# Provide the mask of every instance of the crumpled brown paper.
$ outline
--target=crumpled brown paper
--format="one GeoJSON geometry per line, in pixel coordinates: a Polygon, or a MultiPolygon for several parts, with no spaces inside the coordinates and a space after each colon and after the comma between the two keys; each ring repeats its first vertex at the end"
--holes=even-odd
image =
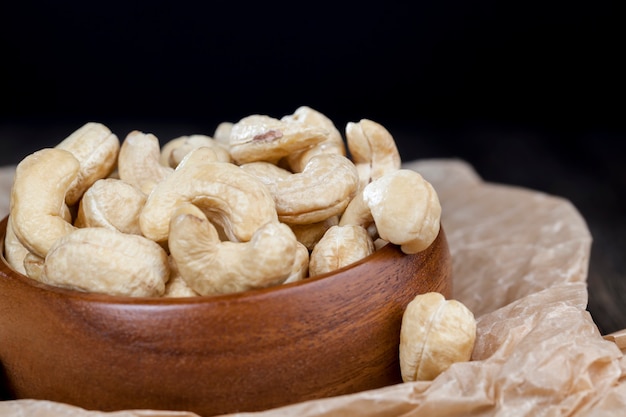
{"type": "MultiPolygon", "coordinates": [[[[231,414],[230,417],[275,417],[290,416],[309,417],[357,415],[366,417],[415,416],[621,416],[626,405],[626,361],[616,344],[603,338],[586,309],[587,301],[586,277],[592,239],[584,220],[568,200],[521,188],[483,182],[469,165],[459,160],[425,160],[406,163],[405,167],[417,170],[436,187],[443,208],[442,221],[446,232],[453,260],[453,297],[463,302],[477,317],[477,338],[472,361],[455,364],[432,382],[405,383],[355,394],[301,403],[263,412],[231,414]]],[[[193,417],[194,413],[140,410],[103,413],[46,401],[17,400],[0,402],[0,415],[43,417],[193,417]]]]}

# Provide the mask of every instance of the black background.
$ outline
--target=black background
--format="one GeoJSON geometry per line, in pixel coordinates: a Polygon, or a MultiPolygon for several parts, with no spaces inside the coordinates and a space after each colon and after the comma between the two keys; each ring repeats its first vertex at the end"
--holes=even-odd
{"type": "Polygon", "coordinates": [[[603,333],[626,328],[626,308],[621,305],[626,279],[625,169],[622,147],[626,133],[624,122],[624,14],[615,2],[494,1],[346,2],[331,1],[299,2],[176,1],[172,2],[113,1],[80,2],[74,1],[13,2],[0,10],[0,164],[14,164],[33,150],[54,145],[87,121],[106,123],[121,139],[132,129],[155,133],[162,141],[190,133],[212,134],[219,121],[235,121],[254,112],[279,117],[293,112],[299,105],[308,105],[328,115],[341,130],[346,122],[367,118],[380,122],[394,134],[404,160],[435,157],[461,158],[472,164],[484,180],[524,186],[570,199],[586,218],[594,239],[589,279],[591,312],[603,333]]]}

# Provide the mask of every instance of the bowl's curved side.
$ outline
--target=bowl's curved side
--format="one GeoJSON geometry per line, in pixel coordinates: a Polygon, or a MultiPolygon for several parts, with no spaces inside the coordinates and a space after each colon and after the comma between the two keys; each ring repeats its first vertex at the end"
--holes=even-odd
{"type": "MultiPolygon", "coordinates": [[[[2,257],[0,261],[0,361],[8,390],[13,397],[45,399],[73,404],[89,409],[108,410],[148,408],[192,411],[202,415],[262,410],[301,401],[373,389],[401,382],[398,358],[400,324],[404,308],[419,292],[438,291],[449,297],[451,289],[451,260],[443,228],[436,240],[425,252],[406,256],[394,245],[381,249],[381,254],[330,275],[299,285],[226,297],[201,297],[194,300],[135,300],[107,302],[105,297],[96,298],[47,289],[42,285],[34,285],[11,269],[2,257]]],[[[0,225],[0,240],[4,240],[6,218],[0,225]]]]}

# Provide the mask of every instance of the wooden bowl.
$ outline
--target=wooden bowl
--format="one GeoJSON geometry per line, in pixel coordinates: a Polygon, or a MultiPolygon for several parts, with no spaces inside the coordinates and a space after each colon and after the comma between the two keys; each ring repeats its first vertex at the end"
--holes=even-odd
{"type": "MultiPolygon", "coordinates": [[[[283,286],[231,295],[174,299],[118,297],[59,289],[32,280],[10,268],[3,256],[0,262],[0,375],[8,398],[45,399],[103,411],[130,409],[157,409],[190,411],[205,416],[243,411],[259,411],[298,402],[379,388],[401,382],[398,355],[401,318],[406,305],[419,293],[435,291],[451,296],[451,259],[443,228],[437,239],[426,251],[413,255],[404,255],[395,245],[388,245],[362,261],[330,274],[283,286]]],[[[7,222],[7,217],[0,224],[0,238],[3,243],[7,222]]]]}

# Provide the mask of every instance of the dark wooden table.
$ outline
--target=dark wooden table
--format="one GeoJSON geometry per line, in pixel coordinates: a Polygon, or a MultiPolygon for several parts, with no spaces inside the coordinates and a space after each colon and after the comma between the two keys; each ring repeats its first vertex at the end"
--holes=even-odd
{"type": "MultiPolygon", "coordinates": [[[[434,129],[421,126],[396,125],[387,127],[394,135],[404,160],[438,157],[445,158],[460,158],[470,163],[485,181],[522,186],[563,197],[571,201],[586,220],[593,238],[593,243],[588,277],[589,295],[588,308],[603,335],[626,328],[626,285],[626,172],[621,144],[626,136],[622,133],[589,130],[570,132],[496,127],[475,125],[452,129],[434,129]]],[[[22,124],[0,125],[0,165],[14,164],[30,152],[48,146],[53,146],[79,126],[69,123],[50,125],[32,125],[22,124]]],[[[117,135],[123,135],[134,129],[154,132],[163,142],[182,134],[201,133],[211,134],[214,125],[194,125],[139,122],[133,125],[123,122],[106,123],[117,135]]]]}

